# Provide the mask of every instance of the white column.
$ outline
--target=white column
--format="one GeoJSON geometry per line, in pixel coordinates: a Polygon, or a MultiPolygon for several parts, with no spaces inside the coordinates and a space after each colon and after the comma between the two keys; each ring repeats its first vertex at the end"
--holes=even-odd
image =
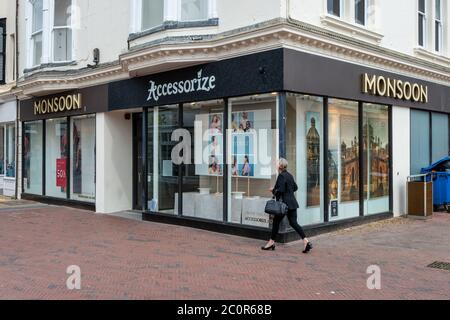
{"type": "Polygon", "coordinates": [[[43,0],[43,23],[42,46],[42,57],[41,62],[42,64],[49,63],[52,55],[51,56],[52,44],[51,37],[52,31],[51,33],[52,28],[51,23],[54,20],[51,16],[52,9],[51,0],[43,0]]]}
{"type": "Polygon", "coordinates": [[[218,18],[217,5],[217,0],[208,0],[208,18],[210,19],[214,18],[218,18]]]}
{"type": "Polygon", "coordinates": [[[164,21],[178,21],[180,18],[181,13],[180,10],[181,0],[164,0],[164,21]]]}
{"type": "Polygon", "coordinates": [[[393,208],[395,216],[400,216],[407,213],[407,195],[406,188],[407,178],[410,174],[410,109],[402,107],[393,107],[392,110],[392,148],[393,178],[393,208]]]}

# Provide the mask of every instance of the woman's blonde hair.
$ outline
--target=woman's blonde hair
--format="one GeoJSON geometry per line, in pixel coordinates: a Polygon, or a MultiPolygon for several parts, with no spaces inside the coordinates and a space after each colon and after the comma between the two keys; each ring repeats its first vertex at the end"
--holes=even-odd
{"type": "Polygon", "coordinates": [[[279,168],[283,170],[283,171],[287,170],[288,166],[288,161],[286,159],[282,158],[280,158],[278,164],[279,162],[279,168]]]}

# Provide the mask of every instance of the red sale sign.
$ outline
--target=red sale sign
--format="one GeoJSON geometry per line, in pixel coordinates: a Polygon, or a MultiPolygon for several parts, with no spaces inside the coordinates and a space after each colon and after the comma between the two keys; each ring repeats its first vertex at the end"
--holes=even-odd
{"type": "Polygon", "coordinates": [[[57,187],[66,188],[67,181],[66,172],[66,158],[56,159],[56,185],[57,187]]]}

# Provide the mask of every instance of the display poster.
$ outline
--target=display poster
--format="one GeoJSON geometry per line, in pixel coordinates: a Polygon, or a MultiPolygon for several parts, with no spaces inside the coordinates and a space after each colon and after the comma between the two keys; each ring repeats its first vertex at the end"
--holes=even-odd
{"type": "Polygon", "coordinates": [[[385,118],[368,118],[368,130],[364,132],[368,133],[370,179],[370,198],[376,198],[389,196],[389,163],[388,124],[388,120],[385,118]]]}
{"type": "Polygon", "coordinates": [[[56,159],[56,186],[65,189],[67,185],[66,166],[66,158],[59,158],[61,159],[56,159]]]}
{"type": "Polygon", "coordinates": [[[332,201],[331,202],[330,207],[331,217],[335,218],[338,217],[339,213],[338,208],[338,200],[334,200],[332,201]]]}
{"type": "Polygon", "coordinates": [[[340,127],[341,164],[341,181],[340,185],[341,189],[341,202],[355,201],[359,200],[359,168],[358,147],[359,149],[358,140],[358,118],[351,116],[341,116],[340,127]]]}
{"type": "Polygon", "coordinates": [[[307,207],[320,206],[320,183],[321,179],[320,172],[321,146],[321,138],[319,133],[321,130],[320,113],[316,112],[306,112],[306,140],[307,174],[307,207]]]}

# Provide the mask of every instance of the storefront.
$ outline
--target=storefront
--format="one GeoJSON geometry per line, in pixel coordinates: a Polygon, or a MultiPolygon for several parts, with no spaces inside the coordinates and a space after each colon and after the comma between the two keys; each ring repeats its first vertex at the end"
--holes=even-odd
{"type": "MultiPolygon", "coordinates": [[[[410,109],[419,109],[447,114],[450,109],[449,87],[433,83],[288,49],[279,49],[158,74],[115,82],[105,86],[87,89],[92,95],[81,91],[82,107],[60,112],[49,112],[47,108],[67,94],[24,102],[22,107],[23,135],[23,195],[95,204],[97,212],[104,213],[123,211],[143,212],[143,219],[180,224],[224,232],[265,238],[272,223],[263,210],[277,177],[276,162],[281,157],[286,158],[300,188],[297,194],[300,203],[299,222],[310,230],[318,230],[392,216],[405,198],[401,188],[410,172],[402,172],[404,164],[410,162],[409,148],[407,153],[396,152],[392,145],[403,146],[410,142],[410,133],[401,131],[404,120],[410,121],[410,109]]],[[[294,234],[285,224],[280,241],[294,240],[294,234]]]]}
{"type": "Polygon", "coordinates": [[[17,105],[15,100],[13,101],[7,102],[0,104],[0,194],[9,197],[16,197],[16,127],[16,119],[17,105]]]}
{"type": "Polygon", "coordinates": [[[70,203],[95,208],[96,196],[96,113],[106,111],[107,91],[107,86],[99,86],[77,91],[65,92],[50,96],[45,96],[30,100],[21,101],[20,116],[22,123],[22,198],[59,203],[70,203]]]}

